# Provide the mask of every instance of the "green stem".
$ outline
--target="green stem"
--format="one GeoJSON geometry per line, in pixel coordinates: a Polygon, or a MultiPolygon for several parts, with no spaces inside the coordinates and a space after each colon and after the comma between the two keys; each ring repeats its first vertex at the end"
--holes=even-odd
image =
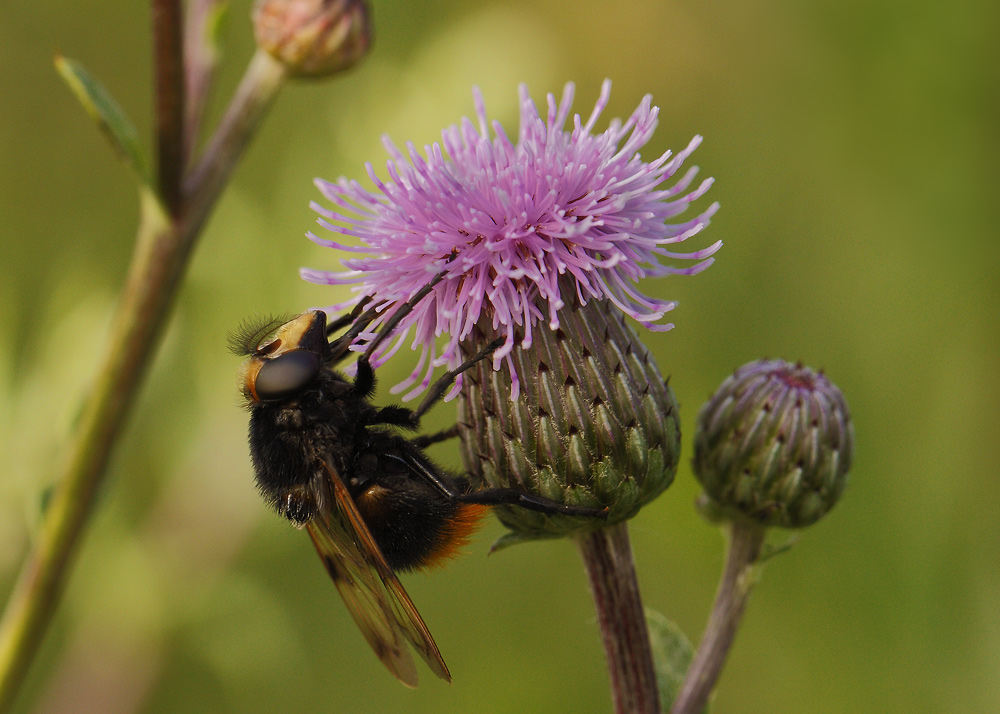
{"type": "Polygon", "coordinates": [[[154,63],[156,90],[154,94],[156,101],[158,194],[161,201],[171,214],[175,215],[180,208],[181,184],[186,157],[184,149],[185,141],[184,137],[185,103],[186,98],[183,53],[183,6],[181,0],[152,0],[151,7],[153,33],[154,63]]]}
{"type": "Polygon", "coordinates": [[[219,126],[209,141],[204,154],[184,180],[184,195],[187,207],[186,216],[189,223],[200,226],[228,179],[261,121],[287,77],[286,69],[263,50],[257,50],[219,126]]]}
{"type": "Polygon", "coordinates": [[[628,533],[627,524],[623,522],[610,527],[587,532],[577,538],[578,544],[589,578],[607,659],[614,710],[618,714],[659,714],[659,694],[643,606],[641,600],[628,533]]]}
{"type": "Polygon", "coordinates": [[[204,120],[219,59],[217,42],[219,14],[226,0],[190,0],[186,7],[186,25],[184,30],[185,104],[184,158],[187,163],[194,155],[204,120]]]}
{"type": "Polygon", "coordinates": [[[83,531],[95,503],[114,444],[120,434],[157,345],[197,237],[215,203],[286,74],[256,57],[249,67],[238,92],[183,195],[180,210],[171,217],[160,201],[144,188],[141,192],[141,214],[135,251],[97,378],[83,405],[79,422],[34,547],[27,557],[0,624],[0,714],[8,713],[55,611],[83,531]]]}
{"type": "Polygon", "coordinates": [[[153,348],[157,329],[167,308],[168,282],[176,276],[178,256],[170,261],[170,246],[176,239],[164,210],[151,194],[144,189],[136,250],[96,382],[85,402],[58,484],[45,512],[41,530],[8,603],[0,628],[0,711],[7,711],[36,651],[59,598],[84,525],[92,509],[113,443],[129,410],[137,386],[153,348]]]}
{"type": "Polygon", "coordinates": [[[678,696],[671,710],[671,714],[702,714],[732,644],[757,576],[757,566],[766,533],[765,527],[745,521],[734,521],[729,524],[729,540],[726,562],[706,629],[678,696]]]}

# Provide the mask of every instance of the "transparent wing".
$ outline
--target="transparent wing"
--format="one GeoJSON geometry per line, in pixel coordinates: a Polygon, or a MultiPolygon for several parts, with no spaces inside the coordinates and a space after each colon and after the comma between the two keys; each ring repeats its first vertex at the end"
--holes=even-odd
{"type": "Polygon", "coordinates": [[[379,658],[401,682],[412,688],[417,685],[417,672],[411,656],[403,640],[408,641],[437,676],[450,682],[451,676],[428,629],[399,580],[386,562],[338,474],[324,462],[329,474],[329,487],[333,496],[324,500],[330,506],[321,510],[306,526],[320,557],[360,630],[379,658]]]}

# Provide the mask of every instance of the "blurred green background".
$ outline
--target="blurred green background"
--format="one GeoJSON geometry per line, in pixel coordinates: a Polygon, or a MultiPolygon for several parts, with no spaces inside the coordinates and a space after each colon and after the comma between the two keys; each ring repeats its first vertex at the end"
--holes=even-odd
{"type": "MultiPolygon", "coordinates": [[[[716,265],[700,276],[646,283],[644,290],[680,300],[674,331],[648,337],[681,402],[687,455],[697,408],[734,367],[764,355],[821,366],[846,394],[855,420],[858,452],[843,503],[766,570],[717,691],[716,713],[1000,712],[1000,427],[998,235],[995,227],[1000,89],[996,2],[625,0],[611,4],[576,0],[375,0],[376,44],[362,67],[337,81],[293,84],[283,92],[207,228],[153,371],[120,448],[61,609],[18,706],[21,712],[608,712],[611,708],[598,631],[578,556],[568,541],[527,545],[485,556],[500,527],[491,522],[449,568],[404,579],[455,675],[449,687],[424,670],[416,692],[396,685],[363,643],[305,537],[262,506],[253,487],[227,334],[245,315],[331,304],[341,295],[298,280],[297,267],[337,268],[339,256],[302,238],[314,223],[312,177],[363,177],[365,160],[384,168],[381,134],[422,145],[472,111],[471,86],[481,86],[491,115],[515,132],[517,83],[527,82],[537,102],[572,79],[578,86],[576,110],[587,115],[605,76],[615,81],[607,117],[628,115],[647,92],[661,108],[660,126],[645,156],[683,148],[695,132],[706,136],[693,161],[718,180],[701,206],[718,199],[723,207],[692,248],[724,240],[716,265]]],[[[151,75],[148,4],[8,0],[0,6],[0,405],[0,594],[7,594],[37,526],[42,499],[96,361],[129,255],[138,211],[133,182],[52,70],[54,51],[80,60],[107,85],[149,140],[151,75]]],[[[697,489],[685,456],[674,486],[633,521],[633,542],[645,599],[696,639],[702,630],[722,563],[722,537],[691,508],[697,489]]],[[[228,96],[252,51],[247,3],[235,3],[230,18],[220,96],[228,96]]],[[[458,467],[456,446],[435,446],[439,461],[458,467]]],[[[387,386],[409,371],[401,360],[381,374],[387,386]]],[[[429,418],[427,430],[448,424],[450,405],[429,418]]]]}

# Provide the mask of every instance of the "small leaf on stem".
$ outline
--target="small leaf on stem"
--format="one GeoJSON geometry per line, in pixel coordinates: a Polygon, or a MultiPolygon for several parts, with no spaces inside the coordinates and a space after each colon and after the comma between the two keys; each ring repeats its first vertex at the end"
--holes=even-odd
{"type": "Polygon", "coordinates": [[[78,62],[57,54],[54,60],[56,69],[87,112],[110,141],[115,151],[135,172],[143,184],[149,185],[148,163],[139,143],[136,129],[120,106],[101,83],[78,62]]]}
{"type": "MultiPolygon", "coordinates": [[[[660,696],[660,704],[663,711],[668,713],[679,692],[686,673],[692,661],[694,650],[692,644],[677,625],[655,610],[646,607],[645,614],[660,696]]],[[[702,712],[708,712],[707,706],[702,712]]]]}

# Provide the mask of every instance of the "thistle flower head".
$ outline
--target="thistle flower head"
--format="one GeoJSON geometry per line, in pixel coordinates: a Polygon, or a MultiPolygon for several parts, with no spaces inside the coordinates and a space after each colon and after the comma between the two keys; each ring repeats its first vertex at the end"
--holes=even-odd
{"type": "Polygon", "coordinates": [[[848,407],[840,390],[823,373],[779,360],[761,360],[744,365],[729,376],[699,412],[694,443],[693,471],[705,490],[709,509],[721,515],[743,517],[766,526],[797,528],[813,524],[834,506],[844,489],[853,456],[854,435],[848,407]]]}
{"type": "MultiPolygon", "coordinates": [[[[614,119],[603,133],[593,133],[609,97],[610,83],[605,81],[597,105],[587,119],[570,115],[574,87],[568,83],[559,102],[550,94],[544,119],[523,86],[520,93],[521,127],[515,142],[498,122],[489,122],[481,94],[475,91],[476,122],[466,120],[443,131],[442,140],[419,152],[411,143],[402,151],[386,139],[388,180],[379,179],[370,163],[367,168],[377,192],[366,191],[357,181],[316,182],[333,207],[314,205],[324,229],[360,240],[361,245],[348,246],[310,233],[315,242],[353,253],[339,273],[304,269],[301,276],[316,283],[354,285],[354,299],[330,309],[342,309],[372,295],[387,306],[368,336],[438,272],[445,276],[399,325],[396,336],[372,362],[378,366],[412,336],[412,346],[422,354],[411,376],[392,391],[403,391],[417,384],[410,397],[430,385],[435,367],[460,363],[463,344],[481,324],[504,339],[492,358],[494,370],[505,366],[511,378],[510,397],[516,399],[521,388],[513,354],[516,347],[529,350],[539,330],[558,330],[565,304],[606,301],[651,330],[671,329],[664,319],[675,303],[643,295],[633,284],[642,277],[696,273],[708,266],[721,243],[690,253],[673,252],[672,247],[702,230],[718,206],[714,204],[690,220],[670,223],[711,186],[711,178],[692,188],[696,168],[687,169],[673,185],[664,187],[702,140],[697,136],[675,157],[669,151],[647,162],[636,152],[650,140],[659,114],[648,95],[625,123],[614,119]],[[439,354],[435,339],[444,334],[448,336],[439,354]],[[694,261],[685,267],[673,265],[674,260],[694,261]]],[[[460,378],[449,397],[461,390],[460,378]]]]}

